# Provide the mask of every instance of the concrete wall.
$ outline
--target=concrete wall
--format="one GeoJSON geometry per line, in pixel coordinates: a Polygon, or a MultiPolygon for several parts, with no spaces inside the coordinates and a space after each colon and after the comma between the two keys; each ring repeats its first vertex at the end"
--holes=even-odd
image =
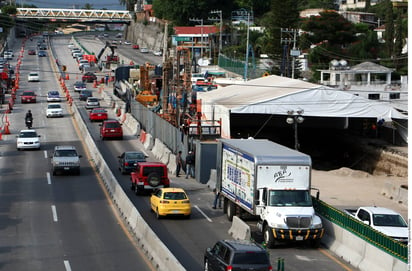
{"type": "Polygon", "coordinates": [[[125,39],[129,40],[134,43],[138,44],[141,47],[146,47],[150,50],[158,50],[163,48],[163,39],[164,35],[163,33],[164,27],[161,23],[151,22],[145,24],[139,21],[140,22],[133,22],[127,27],[126,31],[126,35],[125,39]]]}

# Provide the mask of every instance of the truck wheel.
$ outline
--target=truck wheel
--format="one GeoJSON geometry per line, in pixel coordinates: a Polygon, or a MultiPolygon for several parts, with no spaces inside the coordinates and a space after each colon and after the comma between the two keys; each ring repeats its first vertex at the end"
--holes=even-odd
{"type": "Polygon", "coordinates": [[[264,231],[264,240],[268,248],[273,248],[275,244],[275,240],[271,229],[270,227],[266,225],[264,231]]]}
{"type": "Polygon", "coordinates": [[[233,220],[234,213],[235,211],[235,207],[234,203],[233,203],[229,201],[227,205],[226,213],[227,215],[228,220],[231,221],[233,220]]]}
{"type": "Polygon", "coordinates": [[[153,172],[148,175],[147,180],[150,186],[155,187],[159,185],[161,181],[161,177],[160,174],[156,173],[157,172],[153,172]]]}

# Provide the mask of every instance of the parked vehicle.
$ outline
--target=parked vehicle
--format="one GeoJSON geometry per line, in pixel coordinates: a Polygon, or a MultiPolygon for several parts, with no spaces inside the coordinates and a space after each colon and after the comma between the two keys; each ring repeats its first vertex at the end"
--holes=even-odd
{"type": "Polygon", "coordinates": [[[191,211],[191,204],[188,196],[185,191],[181,188],[168,188],[162,188],[158,189],[151,195],[150,200],[151,211],[155,212],[157,218],[159,219],[164,216],[183,216],[190,219],[191,211]]]}
{"type": "Polygon", "coordinates": [[[130,173],[135,170],[138,162],[146,162],[146,160],[147,156],[142,152],[138,151],[125,151],[127,152],[123,152],[119,157],[118,155],[118,167],[121,173],[123,174],[130,173]]]}
{"type": "Polygon", "coordinates": [[[372,228],[400,242],[407,244],[408,242],[408,225],[402,216],[398,213],[390,209],[386,208],[373,206],[367,207],[360,207],[357,209],[345,209],[346,213],[368,225],[372,228]]]}
{"type": "Polygon", "coordinates": [[[166,165],[160,162],[138,162],[135,172],[131,172],[131,189],[138,195],[144,192],[151,192],[155,190],[155,189],[164,188],[170,187],[170,181],[168,175],[168,169],[166,165]]]}
{"type": "Polygon", "coordinates": [[[310,241],[315,247],[320,245],[320,240],[325,232],[320,217],[316,215],[312,204],[311,189],[311,158],[307,155],[270,141],[262,139],[219,139],[218,151],[217,185],[224,200],[224,210],[227,214],[227,218],[231,221],[235,215],[244,213],[259,217],[258,228],[262,231],[267,247],[272,247],[277,243],[283,241],[310,241]]]}
{"type": "Polygon", "coordinates": [[[272,269],[269,256],[265,248],[258,244],[247,240],[219,240],[213,247],[206,250],[204,257],[204,270],[212,271],[225,270],[237,270],[260,271],[271,271],[272,269]]]}
{"type": "Polygon", "coordinates": [[[78,154],[76,148],[73,146],[69,146],[63,145],[65,146],[55,146],[53,154],[51,157],[52,172],[53,176],[60,172],[60,173],[73,172],[77,175],[80,175],[80,158],[83,156],[78,154]]]}
{"type": "Polygon", "coordinates": [[[100,138],[103,140],[107,138],[114,138],[123,139],[123,135],[122,124],[120,123],[116,120],[107,120],[100,124],[100,138]]]}

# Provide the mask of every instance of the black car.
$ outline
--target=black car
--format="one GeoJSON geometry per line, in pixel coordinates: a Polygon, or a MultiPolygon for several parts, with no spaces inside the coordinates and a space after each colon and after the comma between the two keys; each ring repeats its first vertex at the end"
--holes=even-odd
{"type": "Polygon", "coordinates": [[[118,167],[122,174],[130,173],[131,172],[136,169],[137,163],[140,162],[146,162],[146,160],[147,156],[142,152],[138,151],[127,151],[118,156],[119,160],[118,161],[119,165],[118,167]]]}
{"type": "Polygon", "coordinates": [[[91,90],[81,90],[80,92],[79,99],[82,101],[86,101],[88,97],[92,97],[93,95],[91,90]]]}
{"type": "Polygon", "coordinates": [[[212,248],[208,248],[204,256],[204,270],[214,271],[219,270],[230,270],[267,271],[272,269],[269,256],[265,248],[258,244],[250,241],[240,240],[219,240],[212,248]],[[231,270],[227,268],[231,266],[231,270]]]}
{"type": "Polygon", "coordinates": [[[86,72],[82,77],[82,81],[85,82],[95,82],[93,81],[97,80],[97,76],[92,72],[86,72]]]}

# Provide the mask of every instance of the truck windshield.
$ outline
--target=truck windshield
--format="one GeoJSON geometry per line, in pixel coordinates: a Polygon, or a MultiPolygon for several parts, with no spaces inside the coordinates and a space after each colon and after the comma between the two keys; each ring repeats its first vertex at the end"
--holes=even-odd
{"type": "Polygon", "coordinates": [[[312,206],[312,200],[309,191],[303,190],[270,190],[269,193],[269,206],[312,206]]]}

